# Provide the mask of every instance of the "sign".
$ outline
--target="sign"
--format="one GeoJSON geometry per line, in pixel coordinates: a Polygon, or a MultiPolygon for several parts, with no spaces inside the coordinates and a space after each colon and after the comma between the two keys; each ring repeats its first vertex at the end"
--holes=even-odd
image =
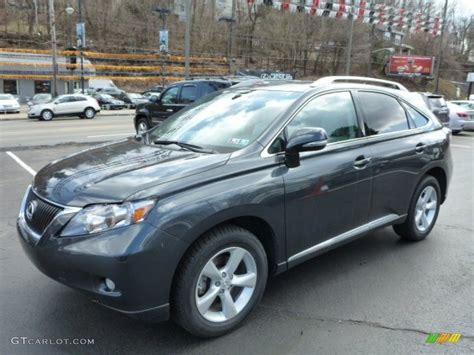
{"type": "Polygon", "coordinates": [[[426,77],[430,78],[433,76],[434,62],[435,57],[417,56],[394,55],[390,57],[390,59],[387,75],[392,76],[419,77],[426,77]]]}
{"type": "Polygon", "coordinates": [[[160,47],[159,45],[160,52],[165,53],[169,52],[168,51],[168,30],[160,30],[160,47]]]}
{"type": "Polygon", "coordinates": [[[474,82],[474,72],[470,72],[472,73],[468,73],[467,82],[474,82]]]}
{"type": "Polygon", "coordinates": [[[243,69],[238,72],[238,75],[251,76],[265,80],[294,80],[295,78],[295,72],[286,72],[266,70],[255,70],[243,69]]]}
{"type": "Polygon", "coordinates": [[[87,45],[86,44],[85,23],[81,22],[76,24],[77,45],[79,48],[83,48],[87,45]]]}

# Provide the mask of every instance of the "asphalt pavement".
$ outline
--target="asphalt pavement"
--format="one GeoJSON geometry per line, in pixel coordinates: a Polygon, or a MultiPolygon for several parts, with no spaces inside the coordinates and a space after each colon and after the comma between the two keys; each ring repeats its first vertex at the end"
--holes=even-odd
{"type": "Polygon", "coordinates": [[[463,354],[474,353],[474,203],[473,199],[474,153],[474,133],[465,133],[453,139],[454,173],[447,202],[442,207],[436,227],[426,241],[415,243],[401,242],[391,228],[387,228],[311,260],[269,281],[263,300],[241,328],[221,338],[204,340],[193,337],[171,322],[149,324],[134,320],[91,302],[88,297],[50,279],[37,270],[27,258],[17,239],[15,221],[22,196],[34,173],[50,161],[87,147],[93,143],[134,135],[131,116],[111,116],[90,120],[63,119],[50,122],[28,121],[0,122],[0,354],[102,353],[273,354],[341,354],[345,353],[372,354],[452,353],[463,354]],[[426,344],[427,334],[444,332],[462,333],[458,344],[426,344]],[[94,344],[85,345],[65,344],[76,339],[92,339],[94,344]]]}

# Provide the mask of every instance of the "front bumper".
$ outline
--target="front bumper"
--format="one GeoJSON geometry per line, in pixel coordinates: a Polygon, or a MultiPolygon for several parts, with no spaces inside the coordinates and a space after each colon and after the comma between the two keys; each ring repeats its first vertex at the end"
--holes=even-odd
{"type": "Polygon", "coordinates": [[[185,243],[157,229],[150,224],[145,222],[85,237],[57,237],[59,229],[54,220],[41,236],[36,235],[28,226],[21,211],[16,224],[21,244],[28,257],[40,271],[55,280],[86,293],[93,301],[133,317],[149,321],[161,321],[169,318],[169,298],[174,272],[180,259],[187,247],[185,243]],[[112,280],[116,286],[114,290],[110,290],[105,283],[105,278],[112,280]]]}
{"type": "Polygon", "coordinates": [[[1,107],[0,105],[0,113],[18,113],[20,112],[20,108],[18,107],[1,107]]]}

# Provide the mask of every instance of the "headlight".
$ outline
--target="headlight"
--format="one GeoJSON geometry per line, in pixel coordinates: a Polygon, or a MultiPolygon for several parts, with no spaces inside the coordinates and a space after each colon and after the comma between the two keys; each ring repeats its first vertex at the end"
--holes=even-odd
{"type": "Polygon", "coordinates": [[[60,236],[66,237],[84,235],[96,233],[141,222],[142,222],[155,204],[156,200],[143,200],[145,201],[130,202],[119,204],[94,205],[84,208],[73,217],[66,226],[60,236]]]}

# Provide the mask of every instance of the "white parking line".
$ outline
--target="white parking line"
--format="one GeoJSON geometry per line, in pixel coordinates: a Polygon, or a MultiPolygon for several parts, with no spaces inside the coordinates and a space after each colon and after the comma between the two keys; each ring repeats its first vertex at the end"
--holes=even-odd
{"type": "Polygon", "coordinates": [[[120,134],[111,134],[101,135],[97,135],[87,136],[87,138],[92,138],[105,137],[122,136],[131,136],[134,134],[132,133],[124,133],[120,134]]]}
{"type": "Polygon", "coordinates": [[[466,145],[461,145],[455,144],[451,144],[452,147],[463,148],[470,149],[473,147],[466,145]]]}
{"type": "Polygon", "coordinates": [[[18,157],[16,155],[9,151],[8,151],[5,153],[9,156],[15,161],[29,173],[33,176],[37,175],[36,174],[36,171],[34,170],[29,166],[25,163],[18,157]]]}

